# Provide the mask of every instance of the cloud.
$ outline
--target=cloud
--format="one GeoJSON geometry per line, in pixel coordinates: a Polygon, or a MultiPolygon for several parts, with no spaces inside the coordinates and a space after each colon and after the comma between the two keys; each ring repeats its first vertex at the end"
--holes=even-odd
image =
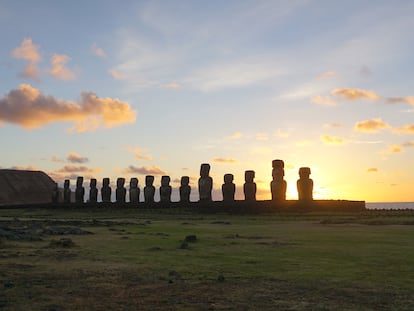
{"type": "Polygon", "coordinates": [[[393,129],[393,132],[397,134],[414,134],[414,124],[410,125],[406,125],[402,127],[393,129]]]}
{"type": "Polygon", "coordinates": [[[321,138],[322,142],[329,145],[341,145],[345,144],[345,140],[339,137],[327,135],[322,135],[321,138]]]}
{"type": "Polygon", "coordinates": [[[74,124],[70,131],[82,132],[95,130],[101,127],[110,128],[124,124],[136,122],[136,111],[131,109],[129,103],[120,101],[119,99],[103,98],[99,98],[96,94],[89,92],[82,92],[80,102],[74,102],[57,99],[51,96],[45,96],[37,89],[27,84],[21,84],[18,89],[12,90],[4,97],[0,99],[0,121],[17,124],[27,129],[32,129],[40,127],[53,122],[73,122],[74,124]]]}
{"type": "Polygon", "coordinates": [[[39,50],[39,46],[33,44],[32,39],[28,38],[25,38],[20,46],[16,48],[12,51],[12,56],[16,58],[27,60],[27,64],[21,74],[22,77],[26,78],[39,79],[39,70],[37,66],[41,59],[41,54],[39,50]]]}
{"type": "Polygon", "coordinates": [[[68,56],[63,54],[54,54],[51,59],[52,70],[51,68],[50,73],[50,74],[56,78],[58,79],[65,80],[74,80],[76,77],[75,73],[68,68],[66,67],[66,63],[72,59],[68,56]]]}
{"type": "Polygon", "coordinates": [[[392,144],[394,145],[390,145],[387,150],[383,151],[383,153],[388,154],[392,154],[399,153],[403,152],[403,150],[401,146],[402,145],[392,144]]]}
{"type": "Polygon", "coordinates": [[[96,43],[93,43],[91,47],[91,52],[95,55],[101,58],[106,58],[106,54],[104,50],[102,48],[98,47],[96,43]]]}
{"type": "Polygon", "coordinates": [[[90,160],[86,157],[81,157],[79,154],[72,152],[67,156],[67,161],[73,163],[85,163],[89,161],[90,160]]]}
{"type": "Polygon", "coordinates": [[[332,107],[337,105],[337,104],[333,99],[328,96],[324,96],[318,95],[311,99],[311,102],[315,104],[320,105],[332,107]]]}
{"type": "Polygon", "coordinates": [[[57,170],[56,171],[56,172],[61,173],[89,173],[100,172],[101,170],[100,168],[96,168],[92,169],[87,167],[88,166],[80,166],[70,165],[66,165],[61,168],[57,170]]]}
{"type": "Polygon", "coordinates": [[[367,168],[366,171],[368,173],[374,173],[378,172],[378,168],[372,167],[371,168],[367,168]]]}
{"type": "Polygon", "coordinates": [[[125,174],[133,174],[152,175],[167,175],[167,173],[158,167],[156,166],[144,167],[146,166],[136,167],[132,165],[131,165],[127,167],[129,168],[124,169],[123,172],[125,174]]]}
{"type": "Polygon", "coordinates": [[[412,142],[407,142],[403,143],[403,146],[406,147],[414,147],[414,141],[410,141],[412,142]]]}
{"type": "Polygon", "coordinates": [[[343,88],[341,89],[336,89],[332,90],[332,94],[347,100],[352,100],[350,101],[364,99],[372,100],[376,101],[380,99],[380,96],[373,92],[368,90],[354,89],[347,88],[343,88]]]}
{"type": "Polygon", "coordinates": [[[149,161],[153,159],[152,156],[144,154],[142,154],[147,152],[147,150],[146,148],[132,147],[127,147],[128,151],[132,152],[137,159],[142,160],[147,160],[149,161]]]}
{"type": "Polygon", "coordinates": [[[240,132],[236,132],[231,135],[226,137],[228,139],[232,139],[236,140],[242,138],[243,136],[244,135],[240,132]]]}
{"type": "Polygon", "coordinates": [[[10,167],[10,169],[17,170],[22,170],[35,171],[39,171],[40,169],[38,167],[29,165],[30,166],[26,166],[16,165],[18,166],[14,166],[10,167]]]}
{"type": "Polygon", "coordinates": [[[342,124],[338,123],[333,122],[335,123],[325,124],[322,126],[325,128],[341,128],[342,126],[342,124]]]}
{"type": "Polygon", "coordinates": [[[387,103],[393,104],[396,103],[404,103],[409,104],[414,106],[414,96],[408,96],[404,97],[389,97],[385,99],[387,103]]]}
{"type": "Polygon", "coordinates": [[[172,89],[177,89],[181,87],[182,86],[178,83],[176,82],[172,82],[170,83],[162,84],[161,83],[159,87],[161,88],[172,89]]]}
{"type": "Polygon", "coordinates": [[[59,158],[56,156],[52,156],[51,159],[52,162],[58,162],[59,163],[64,162],[64,160],[59,158]]]}
{"type": "Polygon", "coordinates": [[[235,164],[238,162],[234,159],[230,158],[222,158],[216,157],[218,158],[213,158],[212,161],[216,163],[229,164],[235,164]]]}
{"type": "Polygon", "coordinates": [[[363,76],[367,77],[372,75],[372,73],[371,69],[367,66],[363,66],[359,69],[359,73],[362,77],[363,76]]]}
{"type": "Polygon", "coordinates": [[[318,76],[317,75],[317,79],[328,79],[336,76],[338,74],[334,71],[328,71],[323,73],[318,76]]]}
{"type": "Polygon", "coordinates": [[[116,69],[112,69],[108,70],[109,75],[114,79],[117,80],[125,80],[129,77],[126,74],[121,72],[116,69]]]}
{"type": "Polygon", "coordinates": [[[380,118],[375,118],[377,119],[373,119],[361,121],[356,123],[354,127],[354,130],[362,132],[374,133],[379,131],[380,130],[390,128],[390,125],[385,122],[380,118]]]}

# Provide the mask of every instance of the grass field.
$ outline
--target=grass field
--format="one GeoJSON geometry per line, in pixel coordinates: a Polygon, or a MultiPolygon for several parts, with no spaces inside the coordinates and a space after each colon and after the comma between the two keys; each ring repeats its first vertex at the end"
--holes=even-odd
{"type": "Polygon", "coordinates": [[[358,213],[278,213],[264,215],[197,214],[190,211],[175,209],[163,210],[109,209],[9,209],[0,212],[0,309],[5,310],[280,310],[414,310],[414,211],[369,211],[358,213]]]}

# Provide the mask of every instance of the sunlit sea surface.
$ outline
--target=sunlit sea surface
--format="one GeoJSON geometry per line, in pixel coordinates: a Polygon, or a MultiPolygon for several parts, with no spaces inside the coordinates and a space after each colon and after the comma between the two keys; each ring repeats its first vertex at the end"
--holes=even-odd
{"type": "Polygon", "coordinates": [[[366,208],[369,209],[414,209],[414,202],[375,202],[377,203],[366,202],[366,208]]]}

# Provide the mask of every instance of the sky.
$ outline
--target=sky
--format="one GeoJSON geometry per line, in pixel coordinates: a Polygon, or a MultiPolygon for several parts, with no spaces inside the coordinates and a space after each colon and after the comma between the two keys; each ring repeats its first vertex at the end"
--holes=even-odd
{"type": "Polygon", "coordinates": [[[138,177],[140,189],[144,187],[145,175],[155,175],[155,188],[159,187],[162,174],[172,176],[173,200],[177,200],[180,176],[191,176],[192,200],[198,200],[197,183],[201,163],[210,163],[214,187],[213,199],[220,200],[224,174],[232,173],[237,187],[236,198],[243,199],[244,170],[255,170],[258,199],[270,199],[270,182],[272,178],[272,159],[284,159],[288,199],[297,199],[296,183],[299,167],[311,167],[315,198],[361,200],[372,202],[414,201],[414,94],[412,74],[414,70],[413,1],[315,1],[309,0],[273,1],[200,1],[196,0],[146,1],[16,1],[0,0],[0,168],[43,170],[61,186],[68,177],[73,188],[77,176],[84,176],[87,194],[90,178],[97,178],[99,188],[103,177],[110,177],[113,190],[118,177],[132,178],[138,177]]]}

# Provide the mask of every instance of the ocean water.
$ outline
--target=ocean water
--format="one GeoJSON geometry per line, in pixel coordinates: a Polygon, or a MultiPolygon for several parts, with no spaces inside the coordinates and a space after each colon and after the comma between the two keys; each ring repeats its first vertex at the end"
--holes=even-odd
{"type": "Polygon", "coordinates": [[[366,202],[366,208],[369,209],[414,209],[414,202],[366,202]]]}

